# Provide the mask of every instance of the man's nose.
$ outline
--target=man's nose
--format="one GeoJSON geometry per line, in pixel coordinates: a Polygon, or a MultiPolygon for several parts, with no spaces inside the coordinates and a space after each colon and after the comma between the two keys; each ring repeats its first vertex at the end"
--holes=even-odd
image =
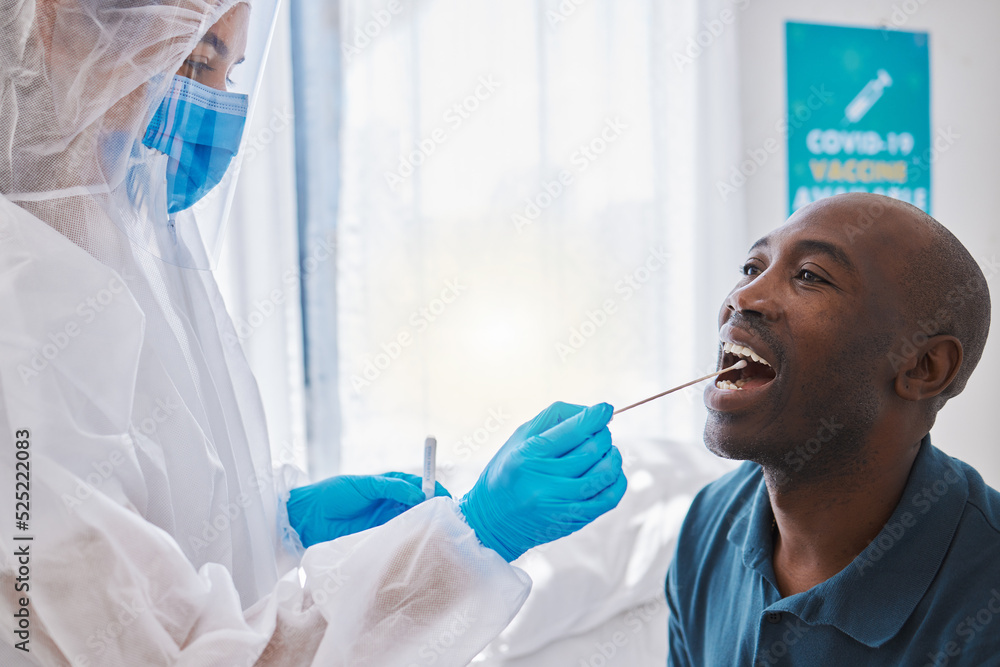
{"type": "Polygon", "coordinates": [[[776,286],[773,281],[776,275],[772,271],[768,270],[759,275],[753,280],[733,290],[727,299],[726,306],[729,311],[746,315],[758,315],[769,321],[776,320],[781,312],[776,297],[776,286]]]}

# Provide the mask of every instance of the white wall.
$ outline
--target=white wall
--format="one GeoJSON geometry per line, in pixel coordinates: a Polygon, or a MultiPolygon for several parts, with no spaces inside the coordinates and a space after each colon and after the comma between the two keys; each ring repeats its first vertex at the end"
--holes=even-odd
{"type": "MultiPolygon", "coordinates": [[[[961,239],[981,264],[1000,260],[1000,230],[996,212],[1000,205],[999,171],[995,162],[1000,152],[1000,127],[996,112],[1000,99],[1000,44],[995,33],[1000,22],[1000,3],[988,0],[742,0],[734,3],[739,18],[737,24],[740,58],[744,149],[760,147],[770,136],[785,141],[775,130],[775,123],[786,111],[784,21],[790,20],[870,27],[888,26],[930,32],[931,84],[931,132],[950,127],[959,137],[953,146],[941,155],[932,168],[932,214],[961,239]]],[[[994,303],[991,339],[985,353],[965,392],[942,410],[931,436],[938,447],[976,467],[991,486],[1000,489],[1000,437],[994,424],[999,402],[993,384],[1000,371],[1000,266],[989,279],[994,303]]],[[[747,181],[744,188],[750,239],[757,239],[787,218],[787,162],[784,147],[747,181]]]]}

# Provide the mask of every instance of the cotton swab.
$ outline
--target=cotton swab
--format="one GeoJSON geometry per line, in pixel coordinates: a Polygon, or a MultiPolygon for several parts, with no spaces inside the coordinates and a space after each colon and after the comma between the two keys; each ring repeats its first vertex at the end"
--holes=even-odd
{"type": "Polygon", "coordinates": [[[736,370],[744,368],[748,365],[746,360],[740,360],[735,364],[727,368],[712,373],[673,388],[620,409],[614,411],[613,416],[658,398],[705,380],[722,374],[732,370],[736,370]]]}
{"type": "Polygon", "coordinates": [[[431,499],[435,496],[436,484],[436,451],[437,441],[433,436],[429,436],[425,439],[424,448],[424,457],[423,468],[422,489],[427,500],[431,499]]]}

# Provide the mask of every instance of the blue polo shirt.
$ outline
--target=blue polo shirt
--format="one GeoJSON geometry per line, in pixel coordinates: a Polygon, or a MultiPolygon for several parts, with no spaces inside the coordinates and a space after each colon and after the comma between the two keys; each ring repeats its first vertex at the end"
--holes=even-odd
{"type": "Polygon", "coordinates": [[[810,667],[880,665],[927,667],[1000,665],[1000,493],[986,485],[974,468],[932,447],[929,436],[923,440],[899,504],[880,534],[849,566],[830,579],[802,593],[781,598],[772,566],[772,512],[760,465],[747,463],[701,490],[693,502],[682,527],[665,586],[669,608],[669,665],[700,667],[792,665],[810,667]]]}

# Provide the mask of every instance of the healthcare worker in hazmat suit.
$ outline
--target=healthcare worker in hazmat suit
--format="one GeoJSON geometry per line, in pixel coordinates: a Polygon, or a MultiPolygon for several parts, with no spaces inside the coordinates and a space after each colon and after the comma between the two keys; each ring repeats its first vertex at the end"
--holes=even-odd
{"type": "Polygon", "coordinates": [[[440,497],[424,502],[418,479],[400,474],[333,478],[304,487],[288,467],[273,472],[260,398],[211,272],[231,199],[243,136],[274,20],[275,6],[258,0],[8,0],[0,4],[0,486],[1,664],[96,665],[464,665],[511,621],[529,591],[530,579],[508,563],[530,548],[579,529],[617,504],[626,489],[620,459],[607,428],[611,407],[555,404],[515,431],[462,500],[440,497]]]}

